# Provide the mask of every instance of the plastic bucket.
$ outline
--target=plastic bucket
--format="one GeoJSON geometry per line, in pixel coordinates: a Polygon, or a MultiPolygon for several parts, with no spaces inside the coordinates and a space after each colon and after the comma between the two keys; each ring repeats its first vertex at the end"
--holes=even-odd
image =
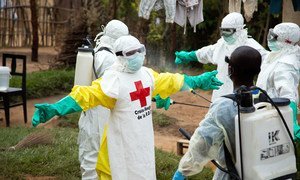
{"type": "Polygon", "coordinates": [[[0,67],[0,91],[4,91],[8,89],[9,85],[9,81],[11,77],[10,72],[10,71],[9,67],[1,66],[0,67]]]}

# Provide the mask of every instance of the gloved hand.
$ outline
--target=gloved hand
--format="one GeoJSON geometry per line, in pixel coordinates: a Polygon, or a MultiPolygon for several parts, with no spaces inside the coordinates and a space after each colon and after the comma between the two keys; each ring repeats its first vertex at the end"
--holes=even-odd
{"type": "Polygon", "coordinates": [[[165,98],[167,99],[163,99],[158,95],[157,95],[153,98],[155,98],[156,106],[156,108],[160,109],[161,108],[165,108],[163,109],[168,110],[170,106],[171,102],[169,101],[171,101],[170,97],[165,98]]]}
{"type": "Polygon", "coordinates": [[[293,111],[293,122],[294,136],[294,140],[296,141],[300,141],[300,127],[297,120],[297,106],[295,102],[291,101],[289,106],[290,106],[293,111]]]}
{"type": "Polygon", "coordinates": [[[172,180],[185,180],[185,176],[183,176],[183,174],[177,170],[173,176],[172,180]]]}
{"type": "Polygon", "coordinates": [[[192,76],[184,75],[184,86],[180,89],[182,90],[186,90],[191,88],[194,89],[199,88],[203,90],[218,89],[223,83],[217,79],[216,74],[219,72],[216,70],[213,71],[204,73],[200,75],[196,76],[192,76]]]}
{"type": "Polygon", "coordinates": [[[66,96],[66,97],[57,102],[53,104],[46,104],[48,103],[42,104],[37,104],[35,105],[36,109],[33,116],[32,120],[32,124],[35,128],[38,124],[42,123],[44,123],[46,122],[56,115],[62,116],[68,114],[75,112],[82,111],[82,108],[78,105],[74,99],[69,96],[66,96]]]}
{"type": "Polygon", "coordinates": [[[184,51],[177,52],[176,50],[175,54],[176,58],[175,60],[175,64],[190,63],[188,62],[194,61],[198,61],[197,58],[195,51],[188,52],[184,51]]]}

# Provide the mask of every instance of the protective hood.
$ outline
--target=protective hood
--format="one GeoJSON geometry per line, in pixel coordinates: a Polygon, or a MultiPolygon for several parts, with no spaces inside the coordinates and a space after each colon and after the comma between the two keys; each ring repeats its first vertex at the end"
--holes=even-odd
{"type": "MultiPolygon", "coordinates": [[[[120,72],[134,73],[138,70],[139,70],[141,66],[142,66],[144,61],[145,55],[138,53],[137,53],[129,57],[125,57],[121,55],[119,56],[117,56],[117,61],[113,64],[112,68],[120,72]],[[133,65],[132,62],[135,62],[133,65]]],[[[139,41],[138,39],[132,36],[128,35],[129,36],[123,36],[117,39],[113,47],[114,52],[120,52],[120,53],[124,52],[129,49],[136,49],[142,46],[143,46],[139,41]]]]}
{"type": "Polygon", "coordinates": [[[108,36],[104,35],[100,37],[96,43],[96,47],[94,49],[95,53],[96,52],[98,51],[100,47],[106,47],[110,49],[114,48],[113,47],[113,45],[116,40],[117,39],[114,39],[108,36]]]}
{"type": "Polygon", "coordinates": [[[129,34],[128,27],[122,22],[118,20],[112,20],[104,27],[103,25],[101,26],[102,30],[102,32],[98,33],[95,39],[94,40],[96,43],[96,47],[100,45],[98,45],[101,41],[101,36],[108,36],[104,38],[105,40],[105,42],[103,43],[110,45],[108,46],[113,46],[114,41],[120,37],[129,34]]]}
{"type": "Polygon", "coordinates": [[[221,24],[221,28],[228,28],[243,29],[244,25],[244,21],[243,17],[240,13],[234,12],[231,13],[225,16],[222,20],[221,24]]]}
{"type": "Polygon", "coordinates": [[[279,48],[279,52],[278,53],[282,54],[282,53],[286,54],[290,54],[295,53],[299,55],[300,50],[299,49],[299,45],[298,47],[297,42],[299,42],[300,38],[300,29],[298,25],[293,23],[280,23],[274,27],[273,32],[277,35],[278,35],[276,43],[278,48],[279,48]]]}
{"type": "Polygon", "coordinates": [[[247,40],[248,36],[247,29],[243,29],[245,25],[244,24],[244,20],[243,16],[239,13],[235,12],[232,12],[224,17],[222,20],[221,24],[221,28],[232,28],[236,30],[229,38],[222,37],[227,45],[239,46],[244,44],[247,40]],[[228,41],[228,39],[231,39],[231,42],[228,41]]]}

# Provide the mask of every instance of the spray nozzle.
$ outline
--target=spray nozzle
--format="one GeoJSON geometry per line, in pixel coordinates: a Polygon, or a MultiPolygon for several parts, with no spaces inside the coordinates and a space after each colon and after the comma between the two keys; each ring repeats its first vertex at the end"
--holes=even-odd
{"type": "Polygon", "coordinates": [[[93,45],[91,41],[92,41],[91,36],[87,35],[86,37],[82,39],[84,41],[82,45],[82,47],[93,48],[93,45]]]}

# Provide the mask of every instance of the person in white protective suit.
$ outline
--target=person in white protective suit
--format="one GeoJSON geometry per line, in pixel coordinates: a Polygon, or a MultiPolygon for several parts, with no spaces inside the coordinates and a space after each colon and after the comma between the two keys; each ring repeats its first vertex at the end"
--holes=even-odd
{"type": "Polygon", "coordinates": [[[261,69],[262,69],[258,77],[256,85],[261,88],[267,91],[267,92],[271,98],[282,97],[287,98],[291,100],[290,107],[293,109],[294,135],[295,140],[300,141],[300,128],[297,121],[297,108],[299,101],[298,89],[300,72],[300,48],[297,44],[300,39],[300,29],[298,25],[293,23],[280,23],[273,28],[269,30],[268,39],[268,46],[271,51],[263,62],[261,69]]]}
{"type": "MultiPolygon", "coordinates": [[[[224,97],[220,97],[212,103],[209,110],[204,119],[200,122],[199,126],[195,131],[190,140],[188,150],[180,161],[178,169],[173,176],[173,180],[183,180],[187,177],[201,172],[204,166],[211,160],[216,160],[222,167],[226,169],[226,166],[224,152],[224,141],[232,157],[235,157],[235,116],[237,115],[238,111],[236,104],[231,99],[224,97]]],[[[231,93],[242,85],[249,87],[253,86],[254,77],[259,73],[261,62],[261,54],[255,49],[248,46],[242,46],[235,49],[228,61],[228,66],[229,76],[233,82],[234,88],[231,93]]],[[[229,180],[231,176],[217,168],[216,170],[213,179],[218,180],[229,180]]]]}
{"type": "Polygon", "coordinates": [[[151,98],[158,94],[163,98],[165,98],[181,90],[189,90],[189,88],[214,89],[218,89],[222,84],[216,77],[217,71],[203,73],[202,75],[195,76],[167,73],[157,73],[151,69],[142,66],[146,55],[145,47],[134,36],[122,36],[114,43],[114,51],[118,57],[116,62],[108,69],[104,73],[101,79],[94,80],[91,86],[74,86],[70,94],[56,103],[52,104],[35,104],[36,110],[31,121],[34,127],[41,123],[47,121],[56,115],[60,116],[79,111],[85,111],[98,105],[106,107],[111,110],[110,118],[101,137],[101,142],[98,160],[96,168],[100,179],[129,180],[137,179],[140,180],[152,180],[156,179],[155,167],[154,144],[154,138],[151,109],[151,98]]]}
{"type": "MultiPolygon", "coordinates": [[[[98,179],[96,169],[96,165],[100,143],[101,137],[102,132],[103,134],[103,127],[107,122],[109,118],[110,113],[109,109],[102,106],[97,106],[87,111],[82,113],[79,120],[79,133],[78,138],[79,152],[80,170],[81,168],[82,179],[98,179]]],[[[122,22],[118,20],[110,20],[105,27],[102,27],[103,31],[98,34],[95,39],[96,43],[96,47],[94,49],[95,56],[94,57],[94,69],[96,78],[101,77],[106,69],[110,67],[116,60],[117,58],[113,52],[112,47],[117,38],[129,34],[128,27],[122,22]]]]}
{"type": "Polygon", "coordinates": [[[226,94],[231,93],[233,86],[232,82],[228,76],[228,65],[224,61],[225,56],[229,56],[237,47],[244,45],[252,47],[258,50],[264,58],[266,51],[261,45],[252,38],[248,37],[247,29],[244,29],[244,18],[240,13],[234,12],[225,16],[222,21],[220,29],[221,37],[215,44],[203,47],[195,51],[187,52],[185,51],[175,52],[176,57],[175,62],[177,64],[187,63],[191,61],[197,61],[204,64],[211,63],[217,65],[218,74],[217,77],[225,84],[218,90],[214,90],[212,96],[212,102],[217,98],[221,96],[226,94]]]}

